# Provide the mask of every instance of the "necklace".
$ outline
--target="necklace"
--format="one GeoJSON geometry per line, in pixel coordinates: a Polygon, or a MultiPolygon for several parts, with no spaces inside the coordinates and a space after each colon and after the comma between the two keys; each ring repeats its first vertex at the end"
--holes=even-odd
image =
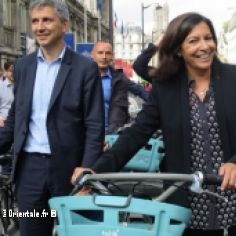
{"type": "Polygon", "coordinates": [[[209,90],[210,84],[210,80],[207,82],[206,80],[204,83],[200,82],[202,83],[198,83],[198,87],[197,84],[196,80],[193,80],[192,88],[195,93],[196,94],[201,97],[205,97],[205,96],[209,90]]]}
{"type": "Polygon", "coordinates": [[[206,94],[208,90],[208,88],[204,90],[198,92],[198,94],[202,96],[206,94]]]}
{"type": "Polygon", "coordinates": [[[199,90],[201,89],[197,90],[195,88],[195,93],[201,96],[206,95],[206,94],[209,90],[209,85],[203,89],[199,90]]]}

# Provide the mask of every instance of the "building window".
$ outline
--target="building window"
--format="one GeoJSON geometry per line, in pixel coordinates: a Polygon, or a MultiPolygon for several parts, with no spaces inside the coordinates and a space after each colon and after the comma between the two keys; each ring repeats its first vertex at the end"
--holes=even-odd
{"type": "Polygon", "coordinates": [[[16,20],[15,20],[17,15],[16,12],[16,3],[14,2],[15,3],[10,3],[11,12],[10,16],[10,20],[9,25],[10,27],[15,28],[15,24],[16,20]]]}
{"type": "Polygon", "coordinates": [[[4,26],[8,26],[7,27],[11,26],[11,1],[7,0],[3,0],[3,22],[4,26]]]}
{"type": "Polygon", "coordinates": [[[20,25],[22,34],[23,33],[27,33],[27,14],[26,7],[24,5],[20,5],[20,14],[21,23],[20,25]]]}

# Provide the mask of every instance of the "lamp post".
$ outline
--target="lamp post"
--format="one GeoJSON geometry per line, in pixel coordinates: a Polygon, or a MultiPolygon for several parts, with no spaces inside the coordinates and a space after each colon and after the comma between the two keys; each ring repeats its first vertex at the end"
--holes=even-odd
{"type": "Polygon", "coordinates": [[[142,4],[141,2],[141,22],[142,38],[142,50],[143,50],[145,45],[144,44],[146,43],[144,42],[145,40],[144,24],[144,10],[148,8],[153,5],[156,5],[156,10],[159,9],[160,9],[163,7],[158,4],[160,3],[151,3],[148,5],[144,6],[143,2],[142,4]]]}
{"type": "Polygon", "coordinates": [[[113,0],[109,0],[109,41],[113,48],[114,45],[113,44],[113,0]]]}

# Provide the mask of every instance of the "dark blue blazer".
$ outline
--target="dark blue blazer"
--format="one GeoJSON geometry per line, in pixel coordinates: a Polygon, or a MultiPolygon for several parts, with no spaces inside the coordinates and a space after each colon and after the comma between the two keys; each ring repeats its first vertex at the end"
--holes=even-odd
{"type": "MultiPolygon", "coordinates": [[[[81,55],[79,55],[67,48],[54,86],[50,101],[46,123],[49,141],[52,154],[51,169],[50,174],[53,182],[57,185],[65,188],[68,193],[71,189],[70,180],[74,168],[78,166],[90,167],[95,161],[101,153],[104,139],[104,120],[103,99],[101,82],[97,64],[81,55]]],[[[0,153],[5,152],[11,145],[14,139],[14,147],[13,178],[18,168],[21,157],[20,154],[23,149],[29,130],[29,122],[32,106],[32,97],[37,65],[37,52],[18,60],[15,66],[15,70],[14,77],[16,82],[15,91],[15,100],[12,105],[7,122],[4,128],[0,129],[0,153]]]]}

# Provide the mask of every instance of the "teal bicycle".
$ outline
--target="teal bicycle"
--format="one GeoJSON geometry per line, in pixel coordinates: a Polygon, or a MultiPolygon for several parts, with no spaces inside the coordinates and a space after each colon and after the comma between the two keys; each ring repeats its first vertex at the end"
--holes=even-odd
{"type": "MultiPolygon", "coordinates": [[[[49,202],[51,208],[57,211],[57,222],[56,229],[58,236],[71,236],[82,235],[105,236],[181,236],[187,226],[191,216],[191,210],[183,207],[163,202],[179,188],[188,186],[189,190],[199,194],[207,191],[202,189],[203,184],[221,184],[221,177],[213,175],[204,175],[200,172],[189,174],[157,173],[121,173],[93,174],[85,172],[79,179],[73,193],[75,193],[85,186],[91,187],[92,195],[88,196],[73,196],[52,198],[49,202]],[[167,189],[163,190],[163,185],[164,181],[173,182],[167,189]]],[[[223,198],[214,193],[207,192],[217,197],[223,198]]]]}

